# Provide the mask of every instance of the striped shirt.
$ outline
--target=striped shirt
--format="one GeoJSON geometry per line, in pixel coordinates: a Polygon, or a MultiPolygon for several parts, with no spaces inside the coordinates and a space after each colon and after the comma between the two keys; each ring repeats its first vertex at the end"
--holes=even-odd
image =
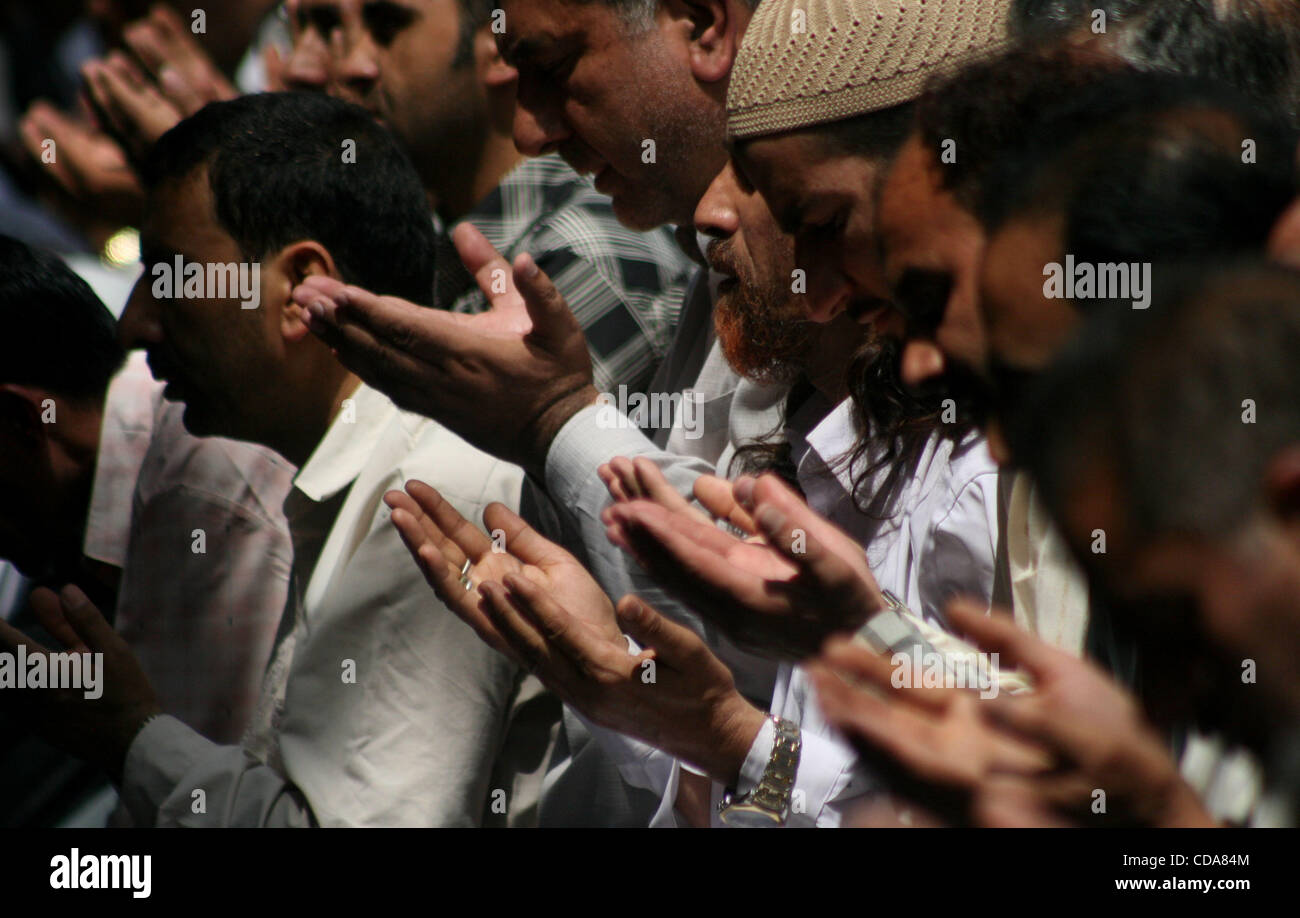
{"type": "MultiPolygon", "coordinates": [[[[596,191],[588,178],[580,177],[556,154],[525,160],[463,219],[477,227],[507,260],[527,251],[556,284],[585,332],[593,362],[594,382],[599,391],[612,392],[621,384],[633,392],[643,391],[665,353],[695,266],[680,250],[668,226],[646,233],[631,231],[617,222],[610,200],[596,191]]],[[[435,305],[455,312],[474,313],[487,309],[488,301],[460,262],[447,232],[438,235],[435,305]]]]}

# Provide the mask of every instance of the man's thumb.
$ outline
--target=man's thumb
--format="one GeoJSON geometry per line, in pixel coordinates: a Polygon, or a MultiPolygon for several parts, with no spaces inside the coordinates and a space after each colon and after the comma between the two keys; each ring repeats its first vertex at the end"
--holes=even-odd
{"type": "Polygon", "coordinates": [[[581,328],[565,300],[547,274],[540,269],[531,255],[524,253],[517,258],[514,265],[514,281],[523,299],[532,324],[530,336],[543,345],[560,345],[575,335],[582,336],[581,328]]]}

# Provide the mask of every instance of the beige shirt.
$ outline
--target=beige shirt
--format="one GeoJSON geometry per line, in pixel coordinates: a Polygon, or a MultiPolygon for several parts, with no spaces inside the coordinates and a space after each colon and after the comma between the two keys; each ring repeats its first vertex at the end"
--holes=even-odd
{"type": "Polygon", "coordinates": [[[1045,509],[1033,483],[1026,474],[1018,474],[1013,479],[1007,504],[1005,528],[1012,603],[1016,624],[1050,644],[1077,656],[1083,655],[1089,620],[1089,593],[1086,578],[1045,509]]]}

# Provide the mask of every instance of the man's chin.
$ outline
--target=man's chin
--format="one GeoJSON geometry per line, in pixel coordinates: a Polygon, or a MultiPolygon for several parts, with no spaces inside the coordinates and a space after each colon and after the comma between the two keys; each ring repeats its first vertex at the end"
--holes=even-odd
{"type": "Polygon", "coordinates": [[[636,202],[629,201],[626,196],[618,196],[611,199],[614,214],[620,224],[630,230],[637,232],[649,232],[659,227],[664,222],[656,220],[646,209],[637,206],[636,202]]]}
{"type": "Polygon", "coordinates": [[[610,198],[613,211],[620,224],[626,228],[638,232],[649,232],[665,225],[687,222],[675,219],[670,212],[671,208],[661,196],[641,189],[631,190],[621,184],[617,187],[612,187],[601,192],[610,198]]]}
{"type": "Polygon", "coordinates": [[[802,362],[761,352],[742,336],[729,336],[719,336],[719,343],[724,357],[732,370],[750,382],[761,385],[790,385],[805,373],[802,362]]]}
{"type": "Polygon", "coordinates": [[[198,437],[227,436],[224,432],[215,424],[201,408],[189,402],[183,402],[182,424],[191,435],[198,437]]]}

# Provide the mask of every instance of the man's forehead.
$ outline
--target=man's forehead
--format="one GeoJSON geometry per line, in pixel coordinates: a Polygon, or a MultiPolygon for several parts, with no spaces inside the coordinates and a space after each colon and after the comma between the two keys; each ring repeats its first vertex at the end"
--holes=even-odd
{"type": "Polygon", "coordinates": [[[584,36],[603,19],[612,19],[615,14],[603,3],[574,3],[567,0],[501,0],[501,7],[505,12],[506,30],[496,36],[499,50],[510,63],[526,62],[544,52],[556,44],[584,36]]]}
{"type": "Polygon", "coordinates": [[[760,177],[768,183],[797,185],[802,177],[794,174],[800,165],[813,159],[818,145],[812,143],[805,131],[740,140],[731,139],[728,143],[734,161],[752,180],[760,177]]]}
{"type": "Polygon", "coordinates": [[[821,197],[867,199],[874,204],[885,172],[884,163],[880,160],[839,150],[813,131],[803,131],[753,142],[750,147],[748,163],[751,167],[751,177],[759,174],[760,190],[771,200],[780,199],[784,204],[821,197]]]}
{"type": "Polygon", "coordinates": [[[756,189],[763,198],[778,221],[787,225],[793,223],[798,202],[806,195],[813,192],[812,183],[806,182],[799,165],[807,159],[799,155],[805,144],[800,135],[785,135],[729,143],[732,164],[742,185],[756,189]]]}
{"type": "Polygon", "coordinates": [[[891,224],[908,225],[930,216],[929,209],[917,209],[917,203],[923,201],[933,205],[943,190],[938,160],[925,144],[918,131],[913,133],[889,163],[880,169],[875,188],[875,201],[882,220],[891,224]]]}

